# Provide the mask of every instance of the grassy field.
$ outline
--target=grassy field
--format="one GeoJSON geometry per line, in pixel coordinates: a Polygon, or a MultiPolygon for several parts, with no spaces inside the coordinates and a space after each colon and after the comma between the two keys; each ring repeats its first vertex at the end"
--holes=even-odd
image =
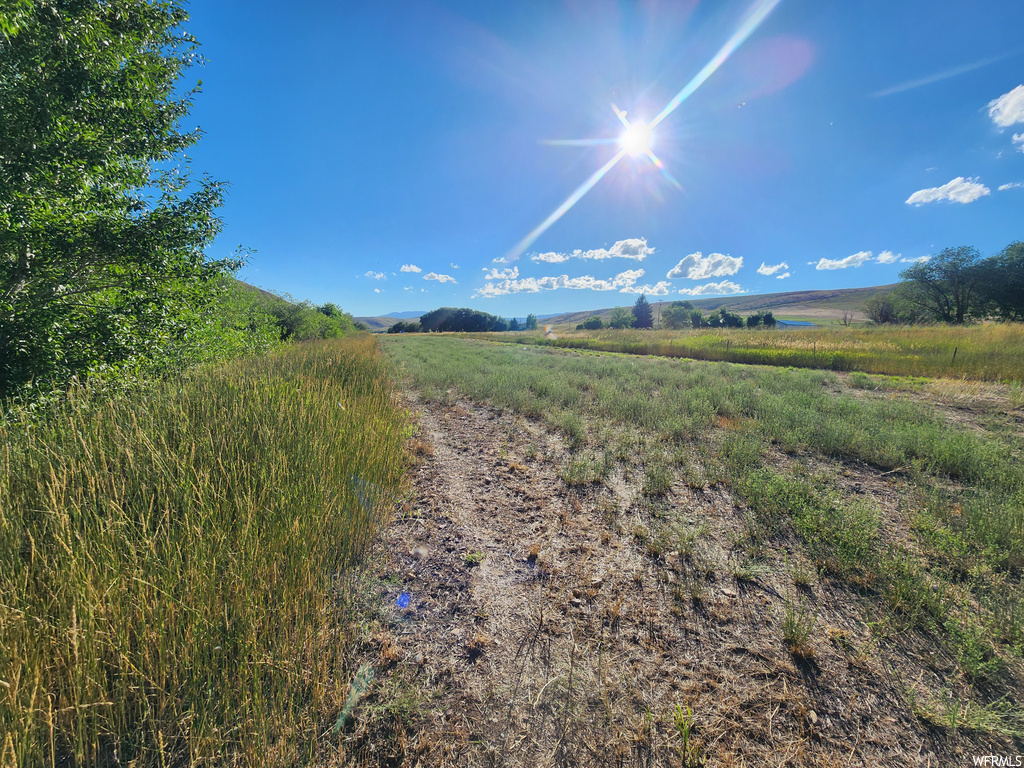
{"type": "Polygon", "coordinates": [[[478,337],[504,342],[644,355],[651,355],[752,364],[860,372],[901,376],[948,377],[1021,384],[1024,380],[1024,324],[991,324],[958,328],[945,326],[890,328],[829,328],[778,330],[745,330],[638,331],[634,330],[574,331],[559,333],[557,339],[545,338],[543,333],[487,334],[478,337]]]}
{"type": "Polygon", "coordinates": [[[100,765],[174,766],[207,764],[284,765],[305,764],[343,706],[347,683],[344,664],[349,626],[345,574],[360,560],[398,486],[404,467],[405,414],[396,404],[382,358],[370,336],[292,347],[277,354],[195,371],[185,378],[154,385],[131,398],[111,401],[81,391],[33,420],[0,428],[0,766],[100,765]]]}
{"type": "MultiPolygon", "coordinates": [[[[866,375],[566,351],[527,336],[521,346],[450,337],[408,336],[383,342],[408,384],[425,403],[455,404],[465,400],[543,423],[561,435],[567,451],[558,471],[566,486],[584,489],[610,484],[618,471],[637,476],[647,511],[632,534],[657,559],[669,551],[691,552],[703,529],[685,522],[688,512],[665,500],[683,489],[724,489],[745,509],[742,527],[731,542],[731,575],[739,583],[756,582],[768,571],[792,570],[791,587],[805,588],[820,578],[841,585],[881,643],[903,648],[923,646],[953,658],[956,674],[945,689],[906,689],[906,702],[920,720],[941,731],[1024,737],[1024,713],[1016,700],[1024,651],[1024,438],[1008,409],[1020,407],[1019,390],[990,384],[990,407],[961,411],[947,407],[950,384],[866,375]],[[852,485],[882,486],[899,477],[900,504],[886,511],[849,490],[852,485]]],[[[863,343],[867,370],[901,368],[901,351],[916,349],[925,360],[924,350],[952,341],[990,360],[979,377],[1019,377],[1020,349],[1000,349],[1020,337],[1017,327],[969,328],[957,334],[930,329],[895,332],[888,342],[881,332],[776,336],[779,354],[811,338],[853,347],[863,343]],[[885,365],[884,348],[897,362],[885,365]]],[[[809,657],[828,639],[803,601],[789,599],[780,632],[795,657],[809,657]]],[[[624,333],[558,341],[565,345],[673,347],[676,338],[624,333]]],[[[703,334],[693,337],[714,345],[743,335],[703,334]]],[[[702,581],[677,588],[701,595],[702,581]]]]}

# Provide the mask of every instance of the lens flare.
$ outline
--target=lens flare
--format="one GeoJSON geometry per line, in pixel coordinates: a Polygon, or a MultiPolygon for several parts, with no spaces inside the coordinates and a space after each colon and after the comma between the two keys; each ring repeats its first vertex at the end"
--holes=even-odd
{"type": "Polygon", "coordinates": [[[581,139],[547,140],[545,144],[567,146],[594,146],[617,143],[622,147],[618,153],[586,180],[553,212],[504,256],[504,262],[514,261],[584,196],[627,154],[633,157],[646,156],[671,184],[681,190],[681,186],[651,149],[653,129],[663,121],[697,90],[762,23],[782,0],[757,0],[748,10],[738,29],[706,65],[673,97],[650,123],[630,123],[625,112],[613,104],[612,108],[626,129],[619,139],[581,139]]]}

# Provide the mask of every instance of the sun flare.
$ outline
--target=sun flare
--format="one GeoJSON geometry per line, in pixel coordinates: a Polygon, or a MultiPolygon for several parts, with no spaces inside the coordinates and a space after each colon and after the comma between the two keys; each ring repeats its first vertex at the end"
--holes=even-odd
{"type": "Polygon", "coordinates": [[[620,138],[619,142],[622,148],[631,156],[635,156],[648,154],[651,150],[652,134],[651,128],[647,125],[642,123],[637,123],[629,126],[623,133],[620,138]]]}

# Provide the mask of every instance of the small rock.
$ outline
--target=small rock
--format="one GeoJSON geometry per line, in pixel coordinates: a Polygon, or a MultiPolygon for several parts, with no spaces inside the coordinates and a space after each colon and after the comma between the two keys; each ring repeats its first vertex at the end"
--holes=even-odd
{"type": "Polygon", "coordinates": [[[723,594],[728,597],[733,598],[737,598],[737,593],[735,590],[728,588],[723,588],[723,594]]]}
{"type": "Polygon", "coordinates": [[[574,606],[578,607],[582,605],[582,601],[578,598],[571,598],[569,601],[570,604],[574,606]]]}
{"type": "Polygon", "coordinates": [[[817,724],[818,718],[817,713],[813,710],[808,710],[808,720],[813,724],[817,724]]]}
{"type": "Polygon", "coordinates": [[[416,546],[410,553],[412,557],[416,560],[422,560],[427,558],[429,554],[429,549],[425,546],[416,546]]]}

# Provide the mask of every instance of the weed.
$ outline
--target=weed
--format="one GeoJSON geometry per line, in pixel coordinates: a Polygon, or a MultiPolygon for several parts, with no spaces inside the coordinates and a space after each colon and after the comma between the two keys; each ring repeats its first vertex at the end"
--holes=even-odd
{"type": "Polygon", "coordinates": [[[688,768],[705,765],[699,745],[694,739],[695,725],[690,707],[683,707],[677,704],[673,712],[673,720],[679,742],[678,749],[681,765],[688,768]]]}
{"type": "Polygon", "coordinates": [[[815,652],[810,642],[816,623],[816,618],[802,598],[797,604],[788,598],[784,604],[784,609],[781,627],[784,641],[793,655],[805,659],[813,657],[815,652]]]}
{"type": "Polygon", "coordinates": [[[476,566],[482,563],[486,557],[486,553],[476,551],[471,552],[467,552],[465,556],[465,564],[470,567],[476,566]]]}

